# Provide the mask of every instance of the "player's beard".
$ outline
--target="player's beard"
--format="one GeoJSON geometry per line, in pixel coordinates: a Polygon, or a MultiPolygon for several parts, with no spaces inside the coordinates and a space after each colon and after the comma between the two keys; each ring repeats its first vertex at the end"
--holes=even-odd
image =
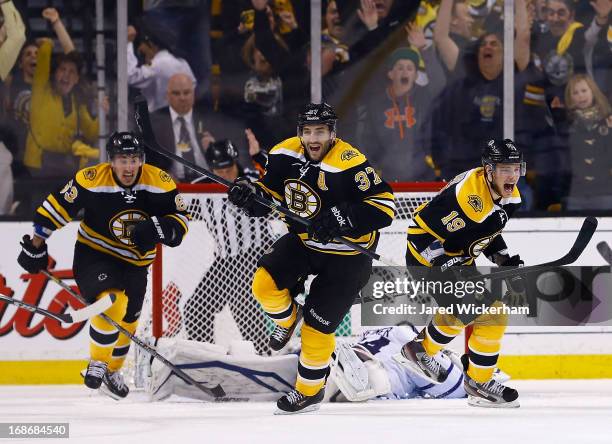
{"type": "Polygon", "coordinates": [[[332,145],[332,140],[328,140],[320,144],[321,146],[317,153],[318,157],[317,159],[313,159],[309,151],[312,143],[305,143],[301,138],[301,142],[304,148],[305,154],[307,158],[314,162],[320,162],[327,154],[330,150],[332,145]]]}

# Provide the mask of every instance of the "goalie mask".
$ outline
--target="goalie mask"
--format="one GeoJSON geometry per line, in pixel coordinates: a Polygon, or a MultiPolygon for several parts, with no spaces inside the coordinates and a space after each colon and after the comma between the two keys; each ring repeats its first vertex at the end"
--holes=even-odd
{"type": "Polygon", "coordinates": [[[145,152],[144,145],[140,140],[138,136],[131,132],[114,132],[108,140],[106,147],[108,160],[111,161],[115,155],[138,155],[144,163],[145,159],[145,152]]]}

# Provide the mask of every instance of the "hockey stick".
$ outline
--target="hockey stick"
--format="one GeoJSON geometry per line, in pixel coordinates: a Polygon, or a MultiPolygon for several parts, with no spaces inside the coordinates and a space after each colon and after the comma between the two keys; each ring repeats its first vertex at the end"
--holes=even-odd
{"type": "MultiPolygon", "coordinates": [[[[112,325],[123,334],[132,340],[136,344],[152,356],[156,358],[169,368],[179,377],[184,381],[193,385],[208,395],[217,398],[225,396],[225,392],[220,385],[210,388],[204,386],[200,383],[196,381],[161,355],[152,347],[147,344],[139,338],[131,333],[111,318],[102,312],[100,316],[107,322],[112,325]]],[[[74,297],[80,301],[84,302],[83,298],[72,290],[70,287],[61,280],[43,269],[43,274],[63,288],[74,297]]]]}
{"type": "MultiPolygon", "coordinates": [[[[187,168],[229,188],[233,183],[213,173],[186,160],[161,146],[157,141],[152,130],[147,103],[144,97],[140,96],[135,99],[135,119],[136,123],[148,149],[183,165],[187,168]]],[[[254,193],[254,200],[258,203],[282,214],[289,219],[308,227],[310,226],[310,221],[297,215],[281,205],[254,193]]],[[[363,247],[358,244],[343,237],[335,237],[334,240],[338,241],[350,247],[355,250],[383,263],[390,266],[400,266],[393,261],[363,247]]]]}
{"type": "MultiPolygon", "coordinates": [[[[596,217],[589,216],[585,219],[581,228],[569,252],[562,257],[553,261],[535,265],[495,271],[485,274],[470,276],[463,279],[466,281],[472,281],[484,279],[503,279],[520,275],[543,271],[570,264],[576,261],[585,249],[592,237],[598,224],[596,217]]],[[[361,296],[354,301],[353,305],[374,302],[391,302],[394,298],[407,296],[404,294],[388,295],[383,298],[365,297],[361,296]]],[[[600,253],[608,263],[612,264],[612,251],[606,242],[601,242],[596,245],[600,253]]]]}
{"type": "Polygon", "coordinates": [[[486,274],[471,276],[464,280],[470,281],[484,279],[502,279],[546,270],[562,266],[571,264],[579,258],[591,239],[599,223],[595,217],[590,216],[585,219],[573,244],[569,252],[559,259],[537,265],[521,267],[498,271],[494,271],[490,273],[486,274]]]}
{"type": "Polygon", "coordinates": [[[101,313],[109,308],[115,302],[115,295],[109,295],[100,299],[94,303],[69,313],[54,313],[47,310],[4,295],[0,295],[0,300],[17,306],[28,311],[42,315],[60,322],[69,324],[82,322],[101,313]]]}
{"type": "Polygon", "coordinates": [[[601,241],[596,246],[598,251],[604,259],[608,264],[612,265],[612,250],[607,242],[603,241],[601,241]]]}

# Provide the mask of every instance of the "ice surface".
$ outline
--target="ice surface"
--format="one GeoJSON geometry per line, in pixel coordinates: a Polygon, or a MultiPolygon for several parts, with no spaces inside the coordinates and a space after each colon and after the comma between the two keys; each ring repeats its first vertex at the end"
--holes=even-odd
{"type": "Polygon", "coordinates": [[[0,386],[0,422],[68,422],[70,426],[70,442],[87,443],[185,444],[190,443],[306,443],[310,444],[339,443],[448,443],[537,444],[556,443],[581,444],[612,443],[612,380],[548,380],[544,381],[512,381],[512,385],[520,391],[520,409],[488,409],[468,407],[465,400],[436,400],[374,401],[356,404],[324,404],[318,412],[287,416],[273,416],[274,403],[205,403],[186,400],[147,402],[144,393],[131,393],[125,400],[116,401],[80,386],[0,386]]]}

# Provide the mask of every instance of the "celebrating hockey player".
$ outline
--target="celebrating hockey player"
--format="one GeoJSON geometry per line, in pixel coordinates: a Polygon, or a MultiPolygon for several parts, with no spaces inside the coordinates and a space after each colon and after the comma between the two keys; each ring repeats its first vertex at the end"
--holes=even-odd
{"type": "MultiPolygon", "coordinates": [[[[501,234],[509,218],[520,205],[521,199],[516,185],[520,177],[525,174],[525,164],[521,153],[510,139],[489,141],[483,151],[482,166],[465,172],[457,176],[433,199],[416,210],[414,218],[408,230],[406,261],[408,267],[420,266],[448,268],[461,274],[461,266],[472,266],[476,257],[482,252],[496,265],[518,267],[524,263],[518,255],[510,256],[501,234]]],[[[501,384],[492,378],[501,346],[501,342],[507,323],[507,315],[483,315],[469,319],[459,319],[451,314],[445,315],[438,313],[416,339],[407,343],[397,357],[398,361],[422,371],[424,375],[439,383],[446,379],[447,371],[431,358],[461,332],[469,321],[473,321],[473,332],[469,340],[469,365],[465,366],[465,389],[469,396],[469,405],[496,407],[519,407],[517,391],[501,384]]],[[[508,287],[508,299],[519,305],[525,298],[525,289],[523,279],[517,276],[506,280],[508,287]]],[[[496,299],[491,305],[501,307],[502,302],[496,299]]],[[[463,272],[471,272],[469,268],[463,272]]]]}
{"type": "Polygon", "coordinates": [[[371,274],[371,259],[334,239],[342,235],[368,249],[375,249],[379,235],[377,230],[390,224],[395,214],[394,196],[389,185],[378,176],[362,153],[336,136],[337,117],[330,105],[310,103],[298,117],[298,136],[283,141],[270,150],[266,172],[262,179],[254,183],[238,178],[228,192],[229,200],[252,216],[265,216],[270,210],[254,201],[254,194],[283,203],[296,214],[309,220],[309,227],[292,222],[288,223],[289,233],[280,238],[267,253],[262,256],[252,284],[254,296],[271,319],[277,324],[270,338],[270,346],[274,351],[285,347],[303,314],[304,324],[301,330],[301,350],[295,389],[277,401],[279,414],[303,412],[317,409],[324,396],[324,387],[335,342],[334,332],[371,274]],[[289,290],[307,275],[315,275],[302,311],[293,300],[289,290]]]}
{"type": "MultiPolygon", "coordinates": [[[[84,208],[84,217],[79,227],[73,262],[75,279],[84,298],[91,302],[112,292],[116,297],[116,302],[104,313],[131,333],[135,332],[146,290],[148,265],[154,261],[157,242],[174,247],[180,244],[188,229],[189,214],[172,178],[164,171],[145,163],[144,146],[134,134],[126,132],[112,134],[106,146],[109,162],[81,170],[60,190],[49,195],[35,213],[33,237],[23,235],[22,250],[18,258],[19,264],[31,274],[47,269],[48,259],[46,240],[55,230],[63,227],[84,208]]],[[[90,361],[84,376],[84,384],[91,389],[99,389],[103,382],[110,396],[121,398],[127,396],[129,390],[119,372],[129,350],[129,339],[99,316],[90,321],[90,361]]]]}

